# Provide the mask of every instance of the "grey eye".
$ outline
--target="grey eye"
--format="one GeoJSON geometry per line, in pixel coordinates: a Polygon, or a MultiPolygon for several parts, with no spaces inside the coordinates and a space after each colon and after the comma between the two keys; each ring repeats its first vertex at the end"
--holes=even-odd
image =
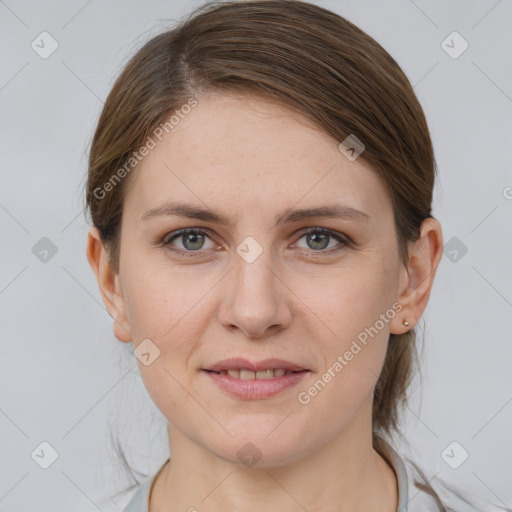
{"type": "Polygon", "coordinates": [[[330,235],[327,234],[309,233],[305,236],[308,244],[312,249],[316,250],[321,249],[325,249],[329,245],[330,235]]]}

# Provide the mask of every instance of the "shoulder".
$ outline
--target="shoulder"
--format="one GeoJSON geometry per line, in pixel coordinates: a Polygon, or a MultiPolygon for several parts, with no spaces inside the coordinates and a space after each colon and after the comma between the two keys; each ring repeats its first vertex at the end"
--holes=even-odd
{"type": "Polygon", "coordinates": [[[122,512],[148,512],[149,508],[149,496],[151,487],[154,480],[155,480],[156,474],[149,478],[139,486],[136,489],[130,500],[123,510],[122,512]]]}
{"type": "Polygon", "coordinates": [[[136,489],[134,493],[122,512],[149,512],[149,500],[153,485],[170,460],[170,458],[168,458],[153,475],[149,477],[140,485],[136,489]]]}
{"type": "Polygon", "coordinates": [[[420,466],[410,458],[399,454],[389,443],[381,438],[378,444],[378,451],[390,464],[393,468],[397,478],[399,499],[398,512],[512,512],[512,510],[485,501],[464,489],[458,488],[447,483],[436,476],[428,476],[420,466]]]}
{"type": "Polygon", "coordinates": [[[512,512],[512,509],[510,509],[490,503],[475,495],[465,489],[449,484],[435,475],[432,477],[428,477],[420,466],[409,458],[402,458],[406,470],[408,481],[408,495],[409,507],[406,512],[422,512],[426,511],[445,512],[512,512]]]}

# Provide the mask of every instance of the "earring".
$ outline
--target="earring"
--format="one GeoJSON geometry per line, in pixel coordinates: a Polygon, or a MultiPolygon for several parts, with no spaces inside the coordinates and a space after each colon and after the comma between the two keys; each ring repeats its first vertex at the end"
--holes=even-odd
{"type": "Polygon", "coordinates": [[[402,322],[405,327],[407,327],[411,324],[406,320],[402,320],[404,321],[402,322]]]}

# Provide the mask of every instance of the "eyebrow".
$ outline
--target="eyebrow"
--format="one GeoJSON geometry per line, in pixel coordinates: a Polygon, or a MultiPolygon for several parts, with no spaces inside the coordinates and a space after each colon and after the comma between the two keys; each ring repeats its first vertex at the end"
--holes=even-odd
{"type": "MultiPolygon", "coordinates": [[[[368,223],[370,220],[370,215],[362,211],[349,206],[337,204],[313,208],[297,209],[289,208],[274,218],[275,225],[296,222],[319,217],[345,219],[368,223]]],[[[180,202],[167,202],[159,206],[148,210],[142,215],[141,220],[146,220],[162,216],[177,216],[216,223],[230,227],[233,227],[233,222],[223,215],[210,209],[196,206],[180,202]]]]}

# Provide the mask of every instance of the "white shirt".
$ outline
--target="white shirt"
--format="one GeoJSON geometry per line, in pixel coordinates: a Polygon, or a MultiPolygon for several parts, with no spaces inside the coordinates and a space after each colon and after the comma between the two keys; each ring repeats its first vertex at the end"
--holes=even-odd
{"type": "MultiPolygon", "coordinates": [[[[393,467],[397,478],[398,488],[398,503],[397,512],[512,512],[512,510],[487,503],[476,497],[465,493],[462,490],[460,495],[446,486],[441,481],[433,479],[429,482],[416,465],[408,460],[402,459],[398,453],[387,443],[383,441],[383,455],[393,467]]],[[[128,504],[122,512],[148,512],[150,490],[153,482],[161,469],[138,487],[128,504]]]]}

